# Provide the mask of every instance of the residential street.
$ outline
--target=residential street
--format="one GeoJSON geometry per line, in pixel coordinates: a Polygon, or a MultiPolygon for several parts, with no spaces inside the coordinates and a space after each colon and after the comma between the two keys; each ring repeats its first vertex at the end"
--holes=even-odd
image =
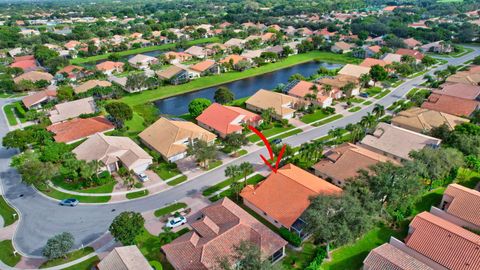
{"type": "MultiPolygon", "coordinates": [[[[54,235],[63,232],[70,232],[75,236],[76,246],[86,245],[95,240],[105,233],[114,217],[123,211],[133,211],[142,212],[156,209],[175,201],[181,201],[182,198],[200,196],[197,192],[224,179],[224,170],[226,166],[247,161],[256,164],[262,164],[259,154],[267,155],[267,151],[263,148],[257,151],[251,152],[235,160],[177,186],[173,187],[155,195],[133,201],[98,205],[81,205],[72,208],[59,206],[57,202],[46,198],[32,188],[22,184],[19,176],[16,171],[9,166],[12,157],[17,151],[0,147],[0,175],[2,192],[8,201],[14,205],[21,214],[20,224],[13,240],[16,249],[24,255],[33,256],[41,256],[41,251],[47,240],[54,235]]],[[[343,127],[350,123],[356,123],[374,107],[374,103],[353,114],[319,127],[311,129],[283,140],[286,143],[295,146],[326,135],[331,128],[343,127]]],[[[423,74],[406,82],[387,95],[376,103],[387,107],[397,100],[403,97],[408,91],[424,81],[423,74]]],[[[460,58],[445,58],[449,63],[438,68],[443,69],[448,65],[459,65],[471,59],[480,54],[480,48],[474,47],[475,51],[460,58]]],[[[1,113],[0,126],[0,136],[3,137],[8,131],[8,126],[5,117],[1,113]]],[[[0,106],[7,104],[10,100],[0,99],[0,106]]]]}

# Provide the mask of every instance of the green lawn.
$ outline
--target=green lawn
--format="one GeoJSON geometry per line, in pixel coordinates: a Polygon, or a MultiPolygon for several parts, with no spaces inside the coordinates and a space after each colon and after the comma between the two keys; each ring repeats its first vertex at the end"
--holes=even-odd
{"type": "Polygon", "coordinates": [[[302,244],[302,250],[298,251],[293,249],[289,247],[286,250],[286,257],[282,261],[282,265],[284,270],[297,269],[302,269],[300,270],[306,269],[310,263],[315,257],[316,253],[316,247],[312,242],[307,241],[302,244]]]}
{"type": "Polygon", "coordinates": [[[367,106],[372,104],[373,102],[369,100],[366,101],[362,104],[365,105],[367,106]]]}
{"type": "Polygon", "coordinates": [[[206,170],[211,170],[222,165],[224,163],[220,160],[216,160],[208,163],[208,169],[206,170]]]}
{"type": "MultiPolygon", "coordinates": [[[[268,138],[273,136],[279,133],[284,132],[290,130],[294,128],[293,126],[285,127],[280,126],[274,127],[276,126],[273,127],[265,130],[261,130],[262,134],[268,139],[268,138]]],[[[252,136],[247,137],[249,141],[253,143],[257,142],[261,140],[256,134],[250,135],[252,136]]]]}
{"type": "Polygon", "coordinates": [[[375,96],[373,97],[376,99],[380,99],[384,97],[392,91],[389,90],[384,90],[384,91],[379,94],[378,94],[375,96]]]}
{"type": "Polygon", "coordinates": [[[17,220],[18,220],[18,214],[13,208],[8,205],[3,197],[4,196],[0,196],[0,216],[3,218],[4,222],[4,227],[8,226],[12,224],[17,220]],[[15,213],[15,218],[14,216],[15,213]]]}
{"type": "Polygon", "coordinates": [[[128,127],[128,132],[134,133],[138,133],[144,130],[145,128],[144,123],[144,119],[138,113],[134,111],[133,114],[133,116],[131,120],[125,121],[125,126],[128,127]]]}
{"type": "Polygon", "coordinates": [[[17,121],[15,117],[14,109],[14,105],[10,104],[8,104],[3,107],[3,109],[5,114],[7,118],[7,120],[10,126],[14,126],[17,125],[17,121]]]}
{"type": "Polygon", "coordinates": [[[341,114],[337,114],[333,116],[324,120],[318,122],[312,125],[317,127],[320,126],[321,126],[334,121],[339,119],[343,117],[343,115],[341,114]]]}
{"type": "Polygon", "coordinates": [[[7,265],[13,267],[21,260],[21,255],[18,254],[16,255],[13,254],[14,250],[11,240],[5,240],[0,242],[0,261],[1,261],[7,265]]]}
{"type": "Polygon", "coordinates": [[[179,202],[172,204],[162,208],[155,210],[154,214],[156,217],[160,217],[171,213],[182,208],[187,208],[187,204],[182,202],[179,202]]]}
{"type": "MultiPolygon", "coordinates": [[[[125,56],[153,51],[160,50],[167,50],[174,49],[176,45],[174,42],[169,44],[165,44],[145,47],[118,52],[117,54],[120,56],[125,56]]],[[[70,64],[76,65],[91,62],[107,59],[112,53],[108,53],[89,57],[83,57],[85,58],[80,57],[70,60],[70,64]]],[[[219,41],[218,37],[199,39],[187,42],[187,46],[190,46],[198,44],[207,43],[214,43],[219,41]]]]}
{"type": "Polygon", "coordinates": [[[187,176],[183,175],[171,181],[170,181],[166,183],[170,186],[175,186],[181,183],[182,183],[188,179],[187,176]]]}
{"type": "Polygon", "coordinates": [[[364,90],[364,92],[366,92],[369,96],[373,96],[380,93],[381,91],[382,93],[382,88],[377,86],[375,87],[371,87],[367,89],[364,90]]]}
{"type": "Polygon", "coordinates": [[[129,199],[134,199],[146,196],[150,193],[149,192],[148,190],[140,190],[142,191],[131,192],[126,194],[126,198],[129,199]]]}
{"type": "Polygon", "coordinates": [[[350,112],[356,112],[362,109],[361,108],[360,106],[356,106],[348,110],[350,112]]]}
{"type": "Polygon", "coordinates": [[[390,237],[393,236],[399,239],[403,239],[406,234],[402,231],[395,231],[383,225],[379,225],[368,232],[353,244],[351,245],[343,246],[332,251],[332,260],[328,262],[324,262],[322,266],[324,270],[357,270],[361,268],[363,264],[363,261],[370,251],[374,248],[384,243],[389,241],[390,237]]]}
{"type": "Polygon", "coordinates": [[[357,97],[353,97],[349,99],[352,103],[363,103],[365,100],[361,98],[357,97]]]}
{"type": "Polygon", "coordinates": [[[37,189],[41,191],[44,194],[52,198],[60,200],[71,198],[74,198],[78,200],[82,203],[104,203],[109,201],[111,197],[109,196],[86,196],[76,195],[65,193],[64,193],[53,188],[46,190],[46,188],[41,188],[37,187],[37,189]]]}
{"type": "Polygon", "coordinates": [[[310,114],[306,114],[299,119],[302,121],[302,122],[307,124],[324,118],[330,116],[330,114],[325,113],[323,110],[319,109],[320,110],[316,110],[314,113],[310,114]]]}
{"type": "Polygon", "coordinates": [[[114,187],[116,183],[114,180],[113,182],[111,182],[101,186],[91,188],[80,190],[79,191],[79,192],[84,193],[112,193],[114,187]]]}
{"type": "Polygon", "coordinates": [[[153,167],[153,171],[159,175],[159,177],[163,179],[164,180],[166,180],[178,175],[181,173],[177,168],[175,163],[161,162],[162,163],[155,164],[153,167]]]}
{"type": "Polygon", "coordinates": [[[431,207],[432,206],[436,206],[438,207],[440,203],[443,196],[444,190],[445,192],[445,187],[439,187],[423,194],[419,200],[415,203],[412,215],[416,215],[424,211],[429,211],[431,207]]]}
{"type": "Polygon", "coordinates": [[[274,63],[270,63],[259,67],[246,70],[242,72],[230,72],[212,76],[202,77],[184,84],[176,85],[162,86],[153,90],[149,90],[138,93],[130,94],[120,100],[132,106],[149,102],[168,97],[201,89],[223,84],[229,82],[267,73],[288,67],[315,60],[328,62],[349,63],[357,63],[359,59],[352,58],[344,55],[327,52],[314,51],[306,53],[294,55],[274,63]]]}
{"type": "Polygon", "coordinates": [[[72,182],[68,182],[62,177],[55,177],[51,180],[54,186],[62,188],[68,190],[83,193],[111,193],[116,183],[116,182],[110,174],[106,173],[106,176],[101,176],[105,173],[100,173],[99,176],[104,178],[106,182],[105,184],[99,186],[88,188],[83,188],[81,180],[72,182]]]}
{"type": "Polygon", "coordinates": [[[100,263],[100,259],[98,256],[94,256],[84,261],[72,266],[63,269],[66,270],[91,270],[99,261],[100,263]]]}
{"type": "Polygon", "coordinates": [[[480,181],[480,173],[464,168],[460,168],[457,174],[457,178],[455,180],[457,183],[464,186],[472,189],[476,187],[476,186],[480,181]]]}
{"type": "Polygon", "coordinates": [[[63,258],[53,259],[45,262],[38,268],[46,268],[56,266],[70,262],[76,260],[85,256],[95,251],[92,247],[85,247],[85,248],[74,251],[68,254],[67,253],[67,258],[63,258]]]}

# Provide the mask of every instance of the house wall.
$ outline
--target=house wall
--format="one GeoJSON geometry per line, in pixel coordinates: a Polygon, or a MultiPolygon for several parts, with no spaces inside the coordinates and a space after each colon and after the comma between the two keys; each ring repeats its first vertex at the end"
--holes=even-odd
{"type": "Polygon", "coordinates": [[[244,198],[243,199],[243,203],[248,207],[258,214],[264,218],[276,227],[278,228],[285,227],[285,226],[271,217],[262,210],[258,208],[244,198]]]}

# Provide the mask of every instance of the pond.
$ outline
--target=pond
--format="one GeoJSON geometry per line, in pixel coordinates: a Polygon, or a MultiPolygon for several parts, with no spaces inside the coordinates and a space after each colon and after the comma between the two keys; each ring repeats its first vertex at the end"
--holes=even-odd
{"type": "Polygon", "coordinates": [[[321,62],[311,61],[275,71],[270,73],[260,75],[243,79],[217,86],[201,89],[197,91],[183,94],[168,98],[155,101],[155,105],[158,107],[161,114],[180,115],[188,113],[188,106],[191,101],[196,98],[206,98],[213,101],[215,91],[221,86],[229,88],[234,94],[236,99],[251,96],[260,89],[273,90],[279,83],[287,83],[290,76],[297,73],[301,74],[306,77],[313,75],[320,67],[324,67],[328,69],[335,69],[340,67],[343,65],[321,62]]]}

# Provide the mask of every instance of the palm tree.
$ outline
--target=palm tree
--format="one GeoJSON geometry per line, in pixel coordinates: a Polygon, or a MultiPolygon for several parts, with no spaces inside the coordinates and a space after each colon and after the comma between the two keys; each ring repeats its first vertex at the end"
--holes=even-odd
{"type": "Polygon", "coordinates": [[[376,126],[377,122],[377,117],[374,115],[370,113],[366,113],[368,114],[361,118],[360,125],[362,126],[366,129],[371,129],[376,126]]]}
{"type": "Polygon", "coordinates": [[[361,125],[357,124],[353,126],[350,132],[350,134],[351,142],[354,143],[360,140],[365,134],[365,129],[361,125]]]}
{"type": "Polygon", "coordinates": [[[323,88],[326,93],[330,93],[331,92],[333,88],[332,85],[326,84],[323,86],[323,88]]]}
{"type": "Polygon", "coordinates": [[[229,165],[231,166],[227,166],[225,170],[225,177],[227,177],[233,179],[235,181],[240,173],[241,173],[240,167],[237,165],[229,165]]]}
{"type": "Polygon", "coordinates": [[[379,104],[375,104],[374,108],[373,108],[372,112],[377,118],[378,119],[384,115],[385,115],[385,110],[384,106],[383,106],[379,104]]]}
{"type": "Polygon", "coordinates": [[[367,73],[365,73],[361,75],[359,79],[360,83],[360,92],[362,88],[366,87],[367,86],[371,79],[371,76],[367,73]]]}
{"type": "Polygon", "coordinates": [[[254,172],[254,168],[252,164],[248,162],[244,162],[239,165],[239,168],[242,173],[244,177],[244,186],[248,185],[247,184],[247,176],[252,173],[254,172]]]}
{"type": "Polygon", "coordinates": [[[269,108],[265,110],[263,110],[261,115],[266,125],[270,124],[272,120],[273,116],[275,112],[274,108],[269,108]]]}

